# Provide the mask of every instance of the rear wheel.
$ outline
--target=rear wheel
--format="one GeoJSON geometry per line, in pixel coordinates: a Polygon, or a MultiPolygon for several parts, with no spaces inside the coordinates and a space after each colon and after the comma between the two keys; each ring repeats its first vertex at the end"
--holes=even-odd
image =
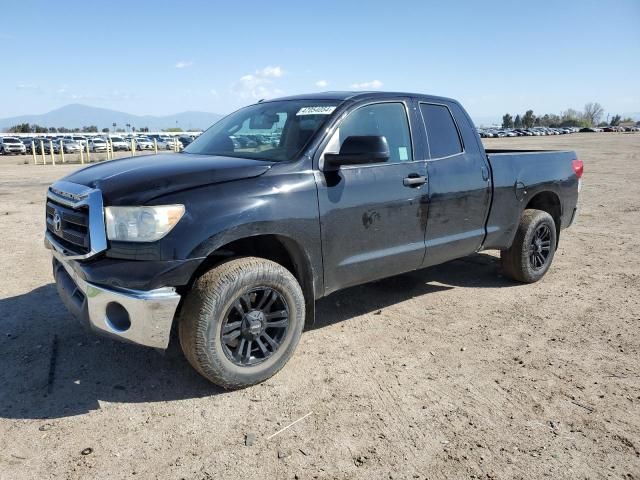
{"type": "Polygon", "coordinates": [[[522,216],[513,243],[509,249],[501,251],[501,261],[503,270],[506,275],[520,282],[531,283],[538,281],[544,276],[553,261],[557,240],[556,225],[551,215],[544,211],[532,209],[526,209],[522,216]]]}
{"type": "Polygon", "coordinates": [[[273,375],[283,367],[293,354],[301,335],[304,324],[305,303],[301,288],[292,273],[275,262],[255,257],[245,257],[228,261],[214,268],[200,277],[185,298],[179,321],[179,335],[182,349],[191,365],[208,380],[225,388],[240,388],[260,383],[273,375]]]}

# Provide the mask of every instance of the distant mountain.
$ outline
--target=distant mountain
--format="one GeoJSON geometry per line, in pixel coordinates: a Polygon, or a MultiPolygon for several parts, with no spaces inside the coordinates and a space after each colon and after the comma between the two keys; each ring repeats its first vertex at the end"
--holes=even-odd
{"type": "Polygon", "coordinates": [[[213,113],[194,111],[188,111],[166,116],[154,116],[148,115],[140,116],[118,111],[78,104],[70,104],[43,114],[25,115],[0,119],[0,131],[5,131],[12,126],[22,123],[36,124],[47,127],[81,128],[85,126],[96,125],[99,129],[108,128],[113,129],[112,124],[116,123],[118,128],[125,128],[126,123],[138,128],[147,127],[151,130],[161,130],[167,128],[177,127],[187,130],[205,129],[220,119],[223,115],[213,113]]]}

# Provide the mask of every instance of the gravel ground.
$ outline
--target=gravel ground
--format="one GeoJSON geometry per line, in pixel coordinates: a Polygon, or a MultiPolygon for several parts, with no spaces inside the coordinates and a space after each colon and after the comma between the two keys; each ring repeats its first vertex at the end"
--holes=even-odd
{"type": "Polygon", "coordinates": [[[46,185],[78,167],[73,165],[38,166],[22,164],[30,157],[0,157],[0,355],[0,479],[156,478],[185,479],[240,478],[325,479],[432,478],[568,478],[640,478],[640,267],[640,134],[576,134],[565,136],[485,140],[492,147],[575,149],[585,163],[585,181],[577,223],[563,233],[554,264],[544,280],[534,285],[517,285],[501,276],[494,252],[480,254],[432,268],[354,288],[319,301],[317,325],[304,334],[294,359],[275,377],[256,387],[229,393],[212,386],[193,372],[175,346],[165,354],[88,335],[65,311],[52,284],[49,254],[42,248],[44,197],[46,185]]]}

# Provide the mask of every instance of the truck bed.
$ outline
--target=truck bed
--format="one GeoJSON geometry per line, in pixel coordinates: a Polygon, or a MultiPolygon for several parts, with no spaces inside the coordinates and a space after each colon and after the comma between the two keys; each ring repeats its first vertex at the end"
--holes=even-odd
{"type": "Polygon", "coordinates": [[[578,196],[578,181],[573,170],[572,161],[578,158],[574,151],[536,150],[486,149],[486,154],[491,167],[493,194],[493,199],[487,225],[487,235],[484,248],[506,249],[512,243],[521,213],[540,191],[553,192],[561,209],[560,228],[565,228],[571,223],[578,196]]]}

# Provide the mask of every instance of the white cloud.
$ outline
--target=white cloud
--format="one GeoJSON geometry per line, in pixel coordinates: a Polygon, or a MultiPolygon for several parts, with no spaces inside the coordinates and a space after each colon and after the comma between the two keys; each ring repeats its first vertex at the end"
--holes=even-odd
{"type": "Polygon", "coordinates": [[[275,86],[273,79],[279,78],[284,75],[284,70],[278,66],[269,66],[258,70],[253,74],[248,74],[241,77],[232,87],[233,92],[242,99],[251,99],[256,100],[274,97],[283,93],[280,89],[275,86]]]}
{"type": "Polygon", "coordinates": [[[175,64],[175,68],[177,69],[181,69],[190,67],[194,64],[193,63],[192,61],[180,61],[175,64]]]}
{"type": "Polygon", "coordinates": [[[18,89],[23,90],[36,90],[40,89],[40,87],[33,83],[21,82],[16,85],[17,90],[18,89]]]}
{"type": "Polygon", "coordinates": [[[355,83],[351,84],[351,88],[358,89],[378,89],[382,87],[384,83],[378,80],[373,80],[367,82],[355,83]]]}
{"type": "Polygon", "coordinates": [[[328,82],[325,80],[317,80],[319,81],[315,82],[315,86],[320,88],[324,88],[328,86],[328,82]]]}
{"type": "Polygon", "coordinates": [[[256,71],[256,76],[263,78],[281,78],[284,74],[284,70],[279,66],[266,66],[265,68],[256,71]]]}
{"type": "Polygon", "coordinates": [[[217,97],[219,95],[217,90],[215,89],[210,89],[210,94],[213,96],[217,97]]]}

